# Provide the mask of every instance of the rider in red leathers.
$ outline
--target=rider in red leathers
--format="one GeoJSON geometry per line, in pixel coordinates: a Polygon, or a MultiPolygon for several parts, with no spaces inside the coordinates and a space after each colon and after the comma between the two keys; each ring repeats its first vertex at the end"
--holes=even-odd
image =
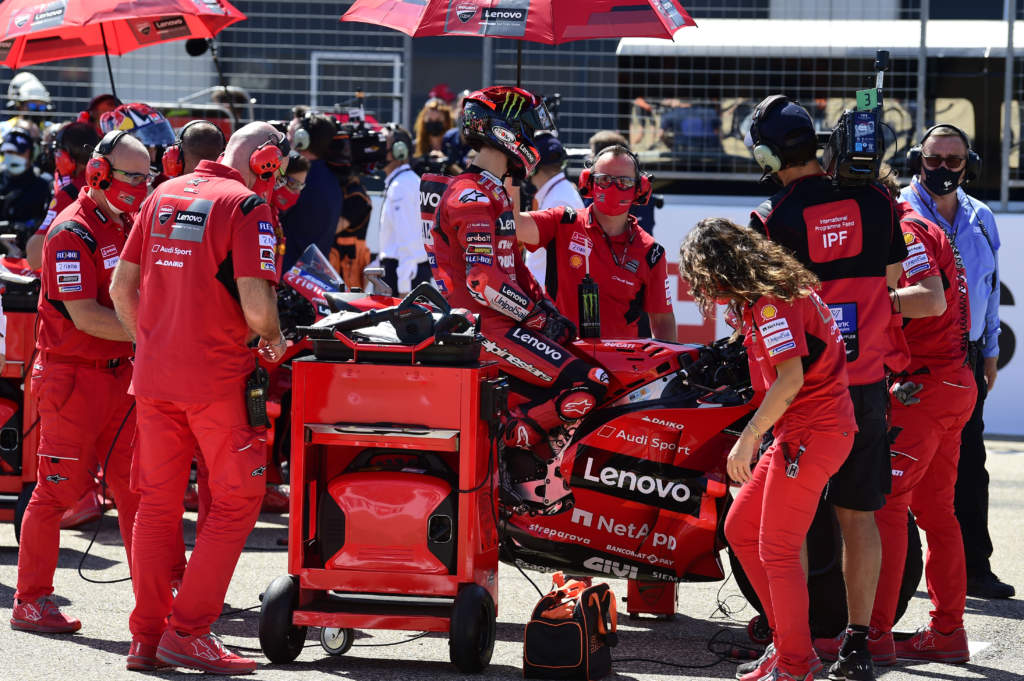
{"type": "Polygon", "coordinates": [[[534,132],[554,128],[543,101],[523,89],[508,87],[488,87],[466,97],[462,118],[463,137],[478,153],[472,166],[449,182],[425,241],[436,284],[454,307],[465,307],[479,317],[487,357],[499,361],[502,371],[514,378],[510,419],[505,428],[506,460],[509,480],[522,502],[532,509],[551,514],[568,509],[568,485],[545,484],[557,475],[557,455],[568,430],[594,407],[607,391],[608,378],[604,371],[576,357],[564,346],[575,338],[575,325],[557,311],[523,263],[516,233],[512,202],[502,183],[506,174],[519,181],[533,171],[540,157],[532,141],[534,132]]]}

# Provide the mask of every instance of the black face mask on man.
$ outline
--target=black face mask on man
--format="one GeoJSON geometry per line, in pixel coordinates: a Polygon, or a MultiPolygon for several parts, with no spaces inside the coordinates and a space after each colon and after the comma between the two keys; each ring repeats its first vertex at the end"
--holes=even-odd
{"type": "Polygon", "coordinates": [[[962,171],[956,172],[950,170],[943,165],[938,168],[933,170],[927,169],[923,170],[923,182],[927,189],[936,195],[946,195],[953,192],[958,188],[962,171]]]}

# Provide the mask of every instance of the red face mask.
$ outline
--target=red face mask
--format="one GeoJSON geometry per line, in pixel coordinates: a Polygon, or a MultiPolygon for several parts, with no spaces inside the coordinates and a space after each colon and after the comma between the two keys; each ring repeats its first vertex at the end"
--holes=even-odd
{"type": "Polygon", "coordinates": [[[116,179],[110,179],[110,186],[103,192],[107,202],[117,213],[133,213],[137,212],[148,193],[148,187],[145,182],[135,185],[116,179]]]}
{"type": "Polygon", "coordinates": [[[294,206],[300,196],[300,192],[289,190],[286,185],[282,187],[274,190],[272,201],[273,205],[283,212],[288,210],[294,206]]]}
{"type": "Polygon", "coordinates": [[[594,187],[594,206],[601,214],[609,216],[618,216],[628,212],[634,200],[636,193],[636,189],[622,190],[613,185],[605,189],[594,187]]]}
{"type": "Polygon", "coordinates": [[[260,197],[269,202],[275,186],[275,177],[273,174],[271,177],[265,180],[257,177],[251,189],[256,194],[260,197]]]}

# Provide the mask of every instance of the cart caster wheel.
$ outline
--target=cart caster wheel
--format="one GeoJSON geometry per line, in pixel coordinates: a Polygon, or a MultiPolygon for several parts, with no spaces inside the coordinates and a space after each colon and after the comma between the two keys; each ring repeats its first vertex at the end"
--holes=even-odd
{"type": "Polygon", "coordinates": [[[449,650],[452,663],[463,673],[478,673],[487,667],[491,658],[495,641],[496,626],[495,621],[495,607],[490,595],[483,587],[473,584],[461,590],[456,597],[453,605],[450,626],[449,650]]]}
{"type": "Polygon", "coordinates": [[[762,615],[757,615],[748,622],[747,629],[748,636],[753,643],[760,645],[766,645],[772,642],[772,632],[768,624],[767,618],[762,615]]]}
{"type": "Polygon", "coordinates": [[[320,643],[323,648],[329,655],[336,656],[343,655],[351,649],[354,641],[354,631],[350,628],[343,628],[323,627],[320,632],[320,643]]]}
{"type": "Polygon", "coordinates": [[[15,537],[16,541],[20,544],[20,533],[22,520],[36,485],[36,481],[32,481],[24,484],[20,493],[17,501],[13,520],[15,537]]]}
{"type": "Polygon", "coordinates": [[[286,574],[275,579],[264,593],[259,618],[259,639],[261,648],[265,656],[273,663],[286,664],[294,661],[302,651],[307,633],[307,626],[293,626],[292,621],[293,613],[298,604],[299,587],[296,578],[286,574]]]}

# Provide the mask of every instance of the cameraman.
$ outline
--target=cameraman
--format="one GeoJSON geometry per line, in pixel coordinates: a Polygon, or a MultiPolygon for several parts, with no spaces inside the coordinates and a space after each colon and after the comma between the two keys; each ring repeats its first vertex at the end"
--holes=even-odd
{"type": "Polygon", "coordinates": [[[380,260],[385,271],[384,280],[392,289],[395,294],[410,292],[418,283],[432,280],[429,264],[421,241],[421,222],[419,202],[419,178],[409,165],[409,156],[412,146],[411,134],[396,125],[388,130],[387,146],[385,190],[380,223],[380,260]]]}
{"type": "Polygon", "coordinates": [[[765,177],[770,176],[784,188],[752,212],[750,227],[785,246],[822,281],[821,295],[839,324],[846,346],[850,388],[858,429],[850,456],[828,484],[824,498],[834,505],[842,531],[849,624],[830,673],[833,678],[874,679],[872,655],[882,655],[873,642],[869,653],[869,626],[881,562],[881,545],[874,513],[883,506],[892,484],[886,417],[888,402],[885,359],[898,356],[903,333],[893,329],[894,317],[887,286],[895,288],[902,272],[901,261],[908,255],[895,205],[887,189],[876,182],[853,188],[836,187],[816,158],[816,132],[812,118],[800,105],[779,94],[763,99],[753,113],[748,144],[765,177]]]}
{"type": "Polygon", "coordinates": [[[337,130],[334,119],[319,113],[298,109],[288,128],[287,136],[292,148],[309,161],[310,166],[305,185],[293,207],[282,218],[282,227],[286,242],[282,272],[288,271],[310,244],[316,244],[323,254],[330,252],[342,211],[343,194],[337,179],[328,166],[326,159],[337,130]]]}
{"type": "Polygon", "coordinates": [[[52,196],[49,184],[35,174],[31,168],[33,141],[28,132],[21,128],[13,128],[4,135],[0,152],[4,155],[3,170],[0,174],[0,219],[7,222],[4,232],[17,234],[17,245],[19,249],[25,249],[27,240],[42,222],[45,215],[52,196]]]}

